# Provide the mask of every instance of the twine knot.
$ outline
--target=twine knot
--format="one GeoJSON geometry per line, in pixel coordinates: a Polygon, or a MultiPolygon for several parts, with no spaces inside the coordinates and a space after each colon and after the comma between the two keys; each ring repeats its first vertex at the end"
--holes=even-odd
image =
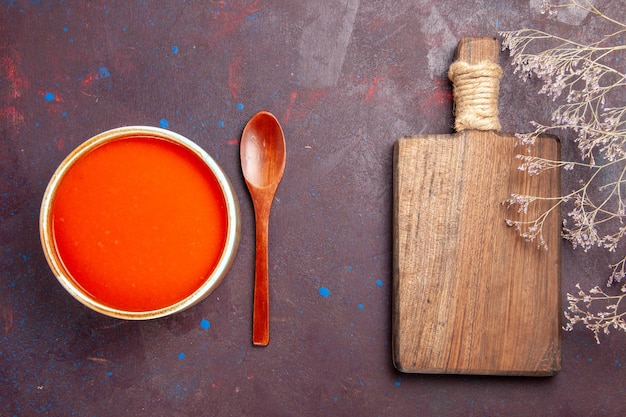
{"type": "Polygon", "coordinates": [[[453,85],[453,89],[455,108],[455,130],[459,132],[466,129],[485,130],[500,130],[501,126],[498,117],[498,106],[499,84],[502,74],[502,70],[498,64],[486,61],[475,64],[471,64],[461,61],[456,61],[450,67],[448,75],[453,85]]]}

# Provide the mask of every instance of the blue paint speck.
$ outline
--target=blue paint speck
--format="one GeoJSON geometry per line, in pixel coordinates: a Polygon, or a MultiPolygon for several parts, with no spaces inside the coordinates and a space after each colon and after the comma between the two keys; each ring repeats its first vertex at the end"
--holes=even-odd
{"type": "Polygon", "coordinates": [[[178,358],[179,360],[183,360],[185,358],[185,354],[186,353],[182,352],[178,354],[178,358]]]}
{"type": "Polygon", "coordinates": [[[47,101],[51,101],[55,100],[55,96],[54,93],[50,92],[47,92],[44,97],[45,100],[47,101]]]}
{"type": "Polygon", "coordinates": [[[358,304],[358,308],[359,310],[363,310],[364,307],[363,304],[358,304]]]}
{"type": "Polygon", "coordinates": [[[384,286],[383,285],[383,284],[382,280],[378,279],[376,282],[376,285],[380,287],[384,286]]]}
{"type": "Polygon", "coordinates": [[[110,77],[110,73],[108,69],[105,67],[100,67],[98,71],[97,78],[99,79],[108,78],[110,77]]]}
{"type": "Polygon", "coordinates": [[[319,289],[319,293],[321,296],[326,298],[327,297],[330,295],[330,290],[328,288],[324,287],[320,287],[319,289]]]}
{"type": "Polygon", "coordinates": [[[113,377],[113,372],[111,371],[110,370],[107,374],[107,376],[111,377],[112,375],[113,377]]]}
{"type": "Polygon", "coordinates": [[[179,50],[178,46],[174,45],[172,48],[172,53],[176,55],[177,53],[178,55],[179,50]]]}
{"type": "Polygon", "coordinates": [[[347,267],[348,271],[352,271],[353,269],[353,267],[351,266],[349,266],[347,267]]]}
{"type": "Polygon", "coordinates": [[[243,103],[238,103],[237,105],[237,109],[239,110],[243,110],[244,108],[244,107],[243,103]]]}
{"type": "Polygon", "coordinates": [[[202,319],[200,323],[201,328],[205,330],[206,330],[210,328],[210,321],[206,319],[202,319]]]}
{"type": "Polygon", "coordinates": [[[159,122],[160,127],[165,129],[168,128],[169,124],[169,123],[167,119],[161,119],[159,122]]]}
{"type": "Polygon", "coordinates": [[[68,28],[66,27],[64,27],[63,30],[63,32],[68,32],[68,28]]]}
{"type": "Polygon", "coordinates": [[[398,381],[395,381],[394,385],[397,387],[399,387],[401,385],[401,381],[400,380],[396,380],[398,381]]]}
{"type": "Polygon", "coordinates": [[[219,121],[218,125],[221,127],[224,127],[225,125],[224,121],[219,121]]]}
{"type": "Polygon", "coordinates": [[[255,20],[260,16],[260,12],[256,12],[258,13],[253,13],[249,15],[245,18],[246,21],[251,22],[255,20]]]}

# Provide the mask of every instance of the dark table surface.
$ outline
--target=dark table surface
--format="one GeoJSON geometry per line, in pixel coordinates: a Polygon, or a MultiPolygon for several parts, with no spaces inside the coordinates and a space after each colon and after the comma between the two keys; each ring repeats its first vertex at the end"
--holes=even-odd
{"type": "MultiPolygon", "coordinates": [[[[563,368],[551,378],[475,377],[401,374],[391,362],[392,146],[400,136],[413,133],[450,133],[452,129],[452,96],[446,73],[458,41],[464,36],[497,36],[499,31],[530,26],[572,36],[602,34],[605,24],[583,13],[563,13],[555,18],[539,13],[540,1],[467,0],[463,1],[322,0],[313,2],[279,0],[49,1],[10,0],[0,6],[0,416],[305,416],[328,415],[363,416],[624,416],[626,336],[618,331],[602,337],[600,346],[584,327],[563,333],[563,368]],[[99,132],[123,125],[159,125],[189,137],[211,154],[233,182],[241,206],[242,222],[240,250],[225,281],[205,301],[177,315],[150,321],[121,321],[88,310],[66,293],[49,270],[39,243],[38,218],[42,195],[55,168],[74,147],[99,132]],[[284,179],[277,192],[271,218],[270,253],[272,341],[265,349],[251,346],[254,237],[252,206],[239,166],[239,138],[246,121],[262,108],[275,113],[284,128],[289,156],[284,179]]],[[[523,83],[515,74],[505,51],[500,60],[505,72],[499,101],[503,131],[530,131],[529,120],[546,117],[550,100],[537,94],[538,82],[523,83]]],[[[576,283],[602,286],[608,273],[605,255],[587,256],[563,242],[563,302],[576,283]]],[[[620,12],[621,1],[603,1],[609,11],[620,12]]],[[[563,136],[563,152],[571,156],[573,145],[563,136]]],[[[575,180],[565,174],[562,186],[569,187],[575,180]]]]}

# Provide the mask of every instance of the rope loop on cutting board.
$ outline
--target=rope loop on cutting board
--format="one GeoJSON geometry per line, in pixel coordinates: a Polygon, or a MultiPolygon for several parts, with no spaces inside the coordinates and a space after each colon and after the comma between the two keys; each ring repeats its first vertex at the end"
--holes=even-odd
{"type": "Polygon", "coordinates": [[[498,64],[486,61],[473,64],[461,61],[456,61],[450,66],[448,75],[453,85],[455,111],[455,130],[459,132],[466,129],[483,130],[500,130],[501,126],[498,116],[498,105],[499,85],[502,74],[502,69],[498,64]]]}

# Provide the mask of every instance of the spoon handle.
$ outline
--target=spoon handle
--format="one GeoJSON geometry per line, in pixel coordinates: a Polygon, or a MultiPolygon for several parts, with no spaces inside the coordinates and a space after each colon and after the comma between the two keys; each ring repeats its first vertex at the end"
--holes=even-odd
{"type": "Polygon", "coordinates": [[[256,254],[255,277],[253,315],[253,345],[267,346],[269,342],[269,290],[268,267],[268,237],[269,211],[259,210],[255,219],[256,227],[256,254]]]}

